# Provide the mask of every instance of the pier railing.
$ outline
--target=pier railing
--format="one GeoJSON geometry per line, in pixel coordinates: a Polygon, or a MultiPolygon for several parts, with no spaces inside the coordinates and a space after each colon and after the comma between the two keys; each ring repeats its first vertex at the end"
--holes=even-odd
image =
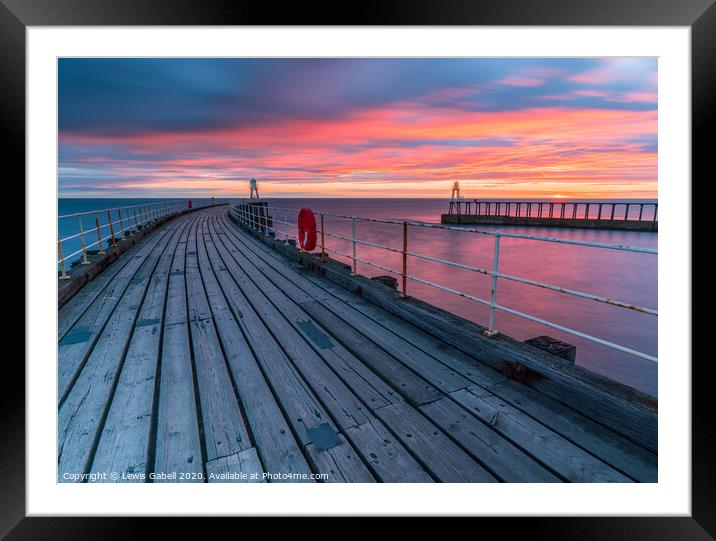
{"type": "Polygon", "coordinates": [[[105,242],[109,248],[121,240],[139,231],[143,228],[163,218],[177,213],[188,208],[189,204],[185,201],[169,201],[88,211],[58,216],[58,265],[61,279],[70,279],[67,269],[67,261],[81,254],[80,264],[90,264],[88,256],[95,253],[103,256],[105,242]],[[74,222],[74,233],[61,237],[59,232],[67,222],[74,222]],[[65,253],[68,242],[72,244],[71,253],[65,253]]]}
{"type": "Polygon", "coordinates": [[[574,201],[489,201],[474,199],[454,199],[449,202],[448,215],[509,217],[520,218],[538,218],[584,220],[615,220],[647,222],[657,222],[658,203],[574,201]]]}
{"type": "MultiPolygon", "coordinates": [[[[500,279],[546,289],[564,294],[658,317],[657,309],[639,306],[631,303],[504,273],[499,270],[500,242],[503,237],[541,242],[565,244],[630,252],[652,256],[659,254],[656,249],[641,247],[519,234],[474,228],[449,226],[422,222],[369,218],[313,211],[318,218],[317,233],[321,259],[332,254],[347,258],[352,262],[351,269],[352,274],[358,274],[358,263],[385,271],[402,279],[400,293],[402,297],[408,296],[408,281],[417,282],[489,307],[489,317],[487,334],[495,334],[495,314],[497,310],[528,320],[649,361],[658,362],[657,357],[502,305],[497,302],[497,292],[500,279]],[[492,268],[488,269],[434,257],[409,250],[409,228],[424,228],[448,230],[468,234],[475,234],[494,238],[492,268]],[[408,265],[409,257],[476,272],[491,277],[491,291],[489,299],[484,299],[409,273],[408,265]],[[359,239],[356,226],[358,222],[367,222],[398,225],[402,226],[402,248],[398,249],[359,239]],[[358,256],[358,246],[367,246],[401,255],[402,266],[399,270],[358,256]],[[352,233],[350,237],[327,231],[324,217],[331,217],[350,221],[352,233]],[[326,237],[351,242],[352,253],[345,253],[327,245],[326,237]]],[[[229,210],[239,222],[262,233],[270,233],[278,240],[288,241],[297,230],[297,223],[289,221],[289,216],[297,215],[299,209],[293,209],[263,205],[264,209],[273,213],[269,219],[266,214],[253,212],[248,205],[232,205],[229,210]]]]}

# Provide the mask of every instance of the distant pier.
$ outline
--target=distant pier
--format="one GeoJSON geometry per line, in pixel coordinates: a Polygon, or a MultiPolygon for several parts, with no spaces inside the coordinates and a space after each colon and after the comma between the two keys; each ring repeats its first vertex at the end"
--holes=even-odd
{"type": "Polygon", "coordinates": [[[643,203],[572,201],[567,202],[543,201],[526,202],[522,201],[491,201],[459,199],[452,199],[449,203],[448,213],[441,216],[441,222],[445,224],[506,225],[599,229],[652,232],[658,232],[658,203],[643,203]]]}

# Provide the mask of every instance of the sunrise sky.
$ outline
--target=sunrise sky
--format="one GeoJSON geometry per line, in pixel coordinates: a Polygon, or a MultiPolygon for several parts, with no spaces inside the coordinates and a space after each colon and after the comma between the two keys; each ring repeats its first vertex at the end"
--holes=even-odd
{"type": "Polygon", "coordinates": [[[257,177],[262,197],[449,197],[451,182],[460,181],[466,197],[518,197],[651,198],[657,196],[657,59],[616,58],[612,59],[60,59],[59,66],[59,197],[232,197],[248,195],[248,178],[257,177]]]}

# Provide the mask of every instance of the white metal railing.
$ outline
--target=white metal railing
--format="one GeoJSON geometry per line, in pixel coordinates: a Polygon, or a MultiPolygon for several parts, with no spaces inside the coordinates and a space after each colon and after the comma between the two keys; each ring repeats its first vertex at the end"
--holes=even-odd
{"type": "Polygon", "coordinates": [[[167,201],[153,203],[88,211],[58,216],[58,265],[61,279],[69,279],[66,261],[81,254],[82,258],[80,264],[89,264],[88,252],[96,246],[98,255],[104,255],[103,245],[106,241],[108,247],[115,246],[118,241],[130,236],[151,224],[188,208],[200,208],[209,204],[191,205],[185,201],[167,201]],[[61,237],[59,232],[62,221],[76,221],[76,233],[61,237]],[[79,238],[79,247],[68,254],[64,254],[63,244],[79,238]],[[90,219],[90,228],[82,220],[90,219]]]}
{"type": "MultiPolygon", "coordinates": [[[[474,228],[459,227],[421,222],[357,217],[327,212],[314,212],[320,219],[317,229],[320,239],[321,260],[325,258],[326,254],[336,254],[352,261],[352,274],[357,274],[358,262],[401,277],[401,297],[407,297],[407,283],[411,280],[470,300],[489,307],[488,334],[495,334],[495,314],[497,310],[550,327],[604,346],[654,362],[659,361],[656,357],[508,307],[497,303],[498,279],[521,283],[658,317],[657,309],[645,307],[622,301],[499,272],[500,241],[502,237],[624,251],[657,256],[657,249],[616,244],[611,244],[541,236],[527,235],[474,228]],[[492,270],[442,259],[408,250],[408,227],[429,228],[477,234],[494,238],[492,270]],[[408,256],[475,272],[491,277],[491,290],[490,299],[483,299],[408,273],[408,256]],[[356,232],[356,222],[367,222],[402,225],[403,244],[400,249],[358,239],[356,232]],[[397,270],[357,256],[358,245],[368,246],[402,255],[402,269],[397,270]],[[352,236],[348,237],[326,231],[324,216],[350,220],[352,236]],[[326,236],[350,242],[352,246],[351,254],[327,247],[325,240],[326,236]]],[[[230,212],[242,224],[265,233],[271,233],[279,240],[282,236],[287,243],[290,237],[289,228],[297,229],[298,224],[288,221],[288,213],[298,213],[297,209],[263,206],[267,213],[263,215],[251,209],[250,204],[230,205],[230,212]],[[282,214],[283,220],[276,219],[276,214],[282,214]],[[274,226],[282,225],[281,231],[274,226]],[[268,211],[273,211],[273,216],[269,215],[268,211]]]]}
{"type": "Polygon", "coordinates": [[[586,201],[492,201],[460,198],[450,200],[448,214],[524,218],[538,218],[584,220],[592,219],[648,222],[658,222],[658,203],[654,202],[586,201]],[[638,208],[638,216],[630,216],[630,208],[638,208]],[[624,210],[624,217],[614,214],[621,206],[624,210]],[[591,211],[592,207],[596,209],[595,215],[591,211]]]}

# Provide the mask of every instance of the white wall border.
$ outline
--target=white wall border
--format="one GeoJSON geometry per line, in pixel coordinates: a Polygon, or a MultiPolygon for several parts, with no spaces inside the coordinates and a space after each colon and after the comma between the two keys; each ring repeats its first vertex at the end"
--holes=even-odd
{"type": "Polygon", "coordinates": [[[690,161],[690,28],[494,27],[31,27],[27,28],[27,178],[26,257],[28,284],[26,296],[27,515],[352,514],[588,515],[690,515],[691,504],[690,381],[691,376],[690,297],[691,256],[690,207],[691,178],[690,161]],[[76,56],[204,56],[208,57],[405,56],[654,56],[659,57],[659,309],[659,484],[588,484],[545,485],[541,484],[351,485],[217,484],[77,485],[56,483],[56,306],[57,58],[76,56]]]}

